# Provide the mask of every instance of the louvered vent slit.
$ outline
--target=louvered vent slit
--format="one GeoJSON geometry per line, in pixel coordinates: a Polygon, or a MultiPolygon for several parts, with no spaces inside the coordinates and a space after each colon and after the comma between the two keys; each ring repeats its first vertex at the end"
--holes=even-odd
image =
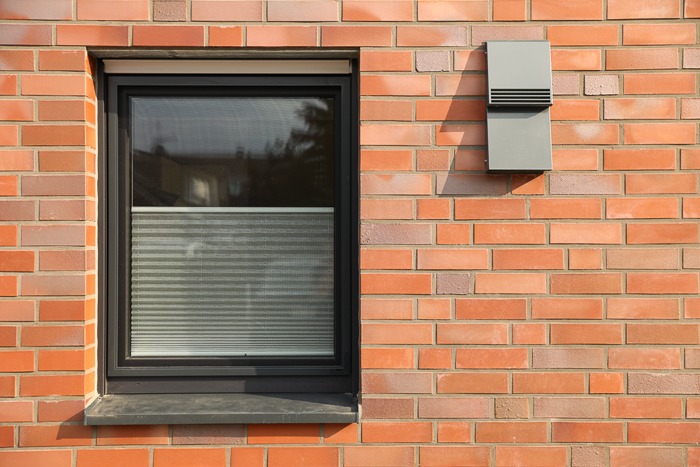
{"type": "Polygon", "coordinates": [[[552,105],[552,95],[550,89],[491,89],[489,103],[493,104],[508,105],[552,105]]]}

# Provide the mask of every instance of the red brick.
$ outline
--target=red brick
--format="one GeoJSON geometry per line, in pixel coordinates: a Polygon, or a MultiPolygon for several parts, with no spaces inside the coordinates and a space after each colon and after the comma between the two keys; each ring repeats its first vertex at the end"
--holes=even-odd
{"type": "MultiPolygon", "coordinates": [[[[406,46],[412,47],[457,46],[467,46],[467,28],[459,26],[397,26],[397,46],[402,47],[406,46]]],[[[419,10],[419,20],[421,15],[419,10]]],[[[451,22],[455,18],[450,18],[451,22]]],[[[469,4],[474,2],[465,2],[469,4]]]]}
{"type": "MultiPolygon", "coordinates": [[[[683,465],[683,449],[670,447],[623,446],[610,447],[610,467],[617,467],[629,466],[642,467],[656,467],[662,465],[683,465]]],[[[694,465],[691,460],[688,465],[694,465]]]]}
{"type": "MultiPolygon", "coordinates": [[[[239,26],[208,26],[208,33],[209,39],[208,45],[215,47],[237,47],[243,45],[243,28],[239,26]]],[[[234,12],[239,10],[230,10],[234,12]]]]}
{"type": "MultiPolygon", "coordinates": [[[[606,200],[606,217],[609,219],[652,219],[675,218],[679,218],[678,204],[676,199],[668,198],[615,198],[606,200]]],[[[633,185],[631,188],[628,181],[628,189],[638,189],[645,190],[639,185],[633,185]]],[[[626,176],[631,178],[631,175],[626,176]]]]}
{"type": "Polygon", "coordinates": [[[608,366],[612,369],[680,369],[681,365],[681,358],[679,349],[667,348],[635,348],[621,348],[609,349],[608,366]]]}
{"type": "Polygon", "coordinates": [[[82,225],[53,225],[51,226],[22,226],[21,232],[22,236],[22,244],[25,246],[86,246],[86,228],[82,225]]]}
{"type": "Polygon", "coordinates": [[[4,50],[0,52],[0,69],[14,71],[30,71],[34,70],[34,52],[30,50],[4,50]]]}
{"type": "Polygon", "coordinates": [[[541,373],[530,372],[526,373],[513,373],[513,394],[555,394],[584,393],[584,373],[541,373]]]}
{"type": "Polygon", "coordinates": [[[698,388],[698,380],[696,374],[687,374],[663,372],[649,373],[630,372],[628,375],[628,394],[669,394],[673,395],[682,394],[697,394],[698,388]]]}
{"type": "Polygon", "coordinates": [[[601,299],[597,298],[532,298],[532,319],[564,319],[568,320],[575,319],[602,319],[603,315],[603,303],[601,299]]]}
{"type": "Polygon", "coordinates": [[[418,21],[484,21],[488,20],[488,0],[475,0],[459,2],[455,2],[450,0],[443,1],[439,0],[418,0],[418,21]]]}
{"type": "Polygon", "coordinates": [[[696,40],[696,28],[691,24],[625,24],[623,27],[623,45],[659,45],[682,44],[695,44],[696,40]]]}
{"type": "Polygon", "coordinates": [[[528,351],[524,348],[514,348],[510,349],[456,349],[456,368],[481,369],[522,368],[528,368],[528,351]]]}
{"type": "Polygon", "coordinates": [[[550,243],[555,244],[618,244],[622,243],[622,225],[613,223],[595,223],[561,224],[557,223],[550,225],[550,243]]]}
{"type": "Polygon", "coordinates": [[[292,3],[288,2],[270,2],[267,6],[267,21],[315,22],[326,21],[339,21],[338,2],[334,1],[316,0],[300,0],[292,3]]]}
{"type": "Polygon", "coordinates": [[[413,2],[410,0],[390,0],[392,1],[381,0],[373,2],[367,2],[359,0],[345,0],[342,5],[342,21],[413,21],[413,2]]]}
{"type": "Polygon", "coordinates": [[[22,134],[22,144],[29,146],[80,146],[86,144],[86,131],[85,127],[78,125],[36,125],[32,126],[24,126],[22,134]]]}
{"type": "MultiPolygon", "coordinates": [[[[352,46],[356,47],[363,46],[391,46],[393,38],[392,28],[387,26],[323,26],[321,29],[321,45],[325,47],[336,46],[352,46]]],[[[378,66],[379,71],[391,71],[378,66]]],[[[389,68],[394,68],[399,65],[395,63],[389,68]]]]}
{"type": "Polygon", "coordinates": [[[22,295],[27,296],[68,295],[84,295],[88,293],[88,278],[83,275],[28,275],[23,277],[22,284],[22,295]]]}
{"type": "Polygon", "coordinates": [[[154,0],[153,5],[153,19],[156,21],[185,21],[187,17],[187,5],[186,1],[178,0],[154,0]]]}
{"type": "Polygon", "coordinates": [[[623,343],[622,332],[622,326],[618,324],[590,324],[579,323],[575,324],[550,324],[550,343],[555,345],[584,344],[605,344],[614,345],[623,343]]]}
{"type": "Polygon", "coordinates": [[[695,94],[696,90],[696,84],[695,75],[690,73],[675,73],[671,74],[651,73],[638,73],[633,74],[625,74],[623,78],[625,94],[695,94]]]}
{"type": "Polygon", "coordinates": [[[596,25],[588,24],[586,25],[551,25],[547,27],[547,36],[552,46],[603,46],[618,45],[618,25],[596,25]]]}
{"type": "Polygon", "coordinates": [[[95,450],[79,449],[77,452],[77,467],[89,467],[97,465],[104,467],[118,467],[126,465],[133,467],[144,467],[150,465],[150,454],[148,449],[123,449],[95,450]]]}
{"type": "Polygon", "coordinates": [[[684,223],[672,224],[631,224],[627,225],[627,244],[658,244],[681,243],[698,243],[698,225],[694,223],[684,223]]]}
{"type": "Polygon", "coordinates": [[[476,422],[476,434],[475,438],[477,443],[542,443],[547,441],[547,424],[544,422],[476,422]]]}
{"type": "Polygon", "coordinates": [[[192,0],[192,21],[243,21],[258,22],[263,19],[263,2],[259,0],[255,1],[235,0],[192,0]]]}
{"type": "Polygon", "coordinates": [[[60,24],[56,26],[56,35],[57,45],[103,46],[128,46],[129,34],[128,26],[104,25],[60,24]]]}
{"type": "Polygon", "coordinates": [[[411,51],[397,50],[386,51],[364,50],[360,51],[360,71],[383,71],[387,72],[394,71],[413,71],[413,59],[411,51]]]}
{"type": "Polygon", "coordinates": [[[679,265],[678,256],[678,251],[673,249],[609,249],[607,252],[607,265],[608,269],[677,269],[679,265]]]}
{"type": "Polygon", "coordinates": [[[420,449],[419,465],[426,467],[442,467],[464,465],[469,465],[480,466],[489,465],[490,459],[490,449],[485,446],[471,446],[467,447],[457,446],[422,446],[420,449]]]}
{"type": "Polygon", "coordinates": [[[415,448],[410,446],[349,446],[344,448],[344,465],[347,467],[374,467],[378,465],[415,465],[415,448]]]}
{"type": "Polygon", "coordinates": [[[486,115],[485,102],[473,100],[418,100],[416,103],[416,121],[483,121],[486,115]]]}
{"type": "Polygon", "coordinates": [[[450,324],[437,323],[437,344],[467,344],[490,345],[504,345],[508,343],[508,329],[506,324],[466,324],[448,323],[450,324]]]}
{"type": "Polygon", "coordinates": [[[546,199],[530,199],[530,215],[532,219],[600,219],[602,216],[602,208],[600,199],[592,198],[580,198],[576,199],[570,198],[550,198],[546,199]]]}
{"type": "MultiPolygon", "coordinates": [[[[361,125],[360,134],[360,144],[365,145],[400,146],[420,146],[429,144],[431,135],[431,128],[426,125],[365,125],[361,125]]],[[[422,178],[422,175],[415,178],[422,178]]]]}
{"type": "Polygon", "coordinates": [[[85,403],[82,399],[76,399],[74,400],[42,400],[38,401],[37,414],[37,420],[40,422],[54,422],[77,421],[82,421],[85,403]]]}
{"type": "Polygon", "coordinates": [[[49,101],[43,100],[39,102],[39,120],[44,121],[85,121],[88,115],[94,115],[94,106],[87,102],[79,100],[73,101],[60,100],[54,101],[49,101]]]}
{"type": "Polygon", "coordinates": [[[679,303],[678,299],[672,298],[667,299],[643,298],[609,298],[607,305],[607,317],[611,319],[679,319],[679,303]]]}
{"type": "Polygon", "coordinates": [[[432,423],[426,422],[367,422],[362,424],[362,443],[423,443],[432,441],[432,423]]]}
{"type": "Polygon", "coordinates": [[[655,19],[666,18],[680,18],[680,9],[678,0],[609,0],[607,15],[608,19],[636,19],[651,18],[655,19]]]}
{"type": "Polygon", "coordinates": [[[550,278],[551,286],[551,293],[556,294],[618,294],[622,292],[622,275],[618,273],[580,273],[576,274],[552,274],[550,278]]]}
{"type": "MultiPolygon", "coordinates": [[[[0,200],[0,221],[9,221],[32,220],[36,220],[35,211],[35,201],[0,200]]],[[[0,196],[17,196],[17,191],[11,180],[3,184],[5,177],[0,177],[0,196]],[[2,195],[3,185],[6,191],[2,195]]]]}
{"type": "Polygon", "coordinates": [[[79,346],[85,344],[84,326],[47,326],[25,326],[22,330],[21,337],[23,346],[27,347],[44,346],[79,346]]]}
{"type": "Polygon", "coordinates": [[[654,149],[608,149],[604,150],[604,170],[674,170],[676,167],[676,151],[672,149],[656,148],[654,149]]]}
{"type": "Polygon", "coordinates": [[[554,421],[552,424],[552,442],[577,443],[588,443],[592,442],[605,443],[619,443],[623,441],[624,437],[624,424],[620,422],[572,422],[554,421]]]}
{"type": "Polygon", "coordinates": [[[556,49],[551,52],[552,66],[552,70],[558,71],[581,70],[594,71],[602,69],[602,56],[600,50],[590,49],[581,50],[577,49],[566,50],[562,49],[556,49]]]}
{"type": "Polygon", "coordinates": [[[363,224],[361,230],[361,242],[364,244],[395,244],[399,245],[404,244],[408,245],[431,244],[431,232],[430,225],[426,224],[363,224]]]}
{"type": "Polygon", "coordinates": [[[168,426],[162,425],[138,425],[134,426],[101,426],[97,428],[97,445],[130,445],[153,444],[168,444],[169,438],[168,426]]]}
{"type": "Polygon", "coordinates": [[[281,46],[293,47],[297,46],[302,47],[316,46],[318,42],[318,32],[316,27],[300,26],[247,26],[247,46],[252,47],[283,47],[281,46]]]}
{"type": "Polygon", "coordinates": [[[577,369],[606,368],[606,359],[602,348],[536,348],[532,350],[532,368],[541,369],[577,369]]]}
{"type": "Polygon", "coordinates": [[[431,374],[423,372],[407,372],[380,373],[364,373],[362,376],[362,383],[361,383],[363,394],[410,394],[431,393],[433,385],[431,374]]]}
{"type": "Polygon", "coordinates": [[[606,406],[606,400],[601,397],[581,397],[575,398],[571,397],[567,398],[561,397],[536,397],[533,401],[533,413],[535,418],[605,418],[606,406]]]}
{"type": "Polygon", "coordinates": [[[531,11],[531,16],[533,20],[603,20],[603,0],[582,0],[575,2],[569,2],[563,3],[556,0],[532,0],[531,11]]]}
{"type": "Polygon", "coordinates": [[[28,24],[4,24],[0,26],[0,45],[51,45],[53,40],[52,35],[52,25],[28,24]]]}
{"type": "Polygon", "coordinates": [[[647,69],[659,70],[660,69],[674,69],[679,66],[677,49],[669,48],[646,48],[642,49],[618,49],[608,50],[606,54],[606,70],[624,70],[647,69]]]}
{"type": "Polygon", "coordinates": [[[480,372],[476,373],[460,372],[458,373],[439,373],[437,377],[437,392],[441,394],[501,394],[508,393],[508,373],[488,373],[480,372]]]}
{"type": "Polygon", "coordinates": [[[628,425],[628,442],[633,443],[678,444],[696,444],[700,442],[700,423],[666,422],[630,422],[628,425]]]}
{"type": "Polygon", "coordinates": [[[381,398],[363,397],[363,417],[366,419],[415,419],[414,399],[410,398],[381,398]]]}
{"type": "Polygon", "coordinates": [[[697,324],[635,324],[631,323],[627,325],[627,344],[664,344],[695,345],[700,343],[699,338],[700,336],[697,324]]]}
{"type": "Polygon", "coordinates": [[[48,426],[21,426],[20,433],[19,446],[24,447],[47,446],[84,446],[92,444],[93,428],[86,426],[66,425],[64,426],[54,425],[48,426]]]}
{"type": "Polygon", "coordinates": [[[133,26],[133,46],[186,46],[195,47],[204,45],[204,26],[152,26],[133,26]]]}
{"type": "Polygon", "coordinates": [[[438,150],[419,150],[416,151],[416,168],[420,171],[449,171],[452,167],[452,158],[449,150],[442,149],[438,150]]]}

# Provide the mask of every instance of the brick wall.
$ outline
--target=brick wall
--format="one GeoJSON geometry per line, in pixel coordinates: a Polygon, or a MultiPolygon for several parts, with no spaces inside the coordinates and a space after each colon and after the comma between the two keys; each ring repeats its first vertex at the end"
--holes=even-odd
{"type": "Polygon", "coordinates": [[[700,444],[699,249],[700,93],[699,0],[394,0],[384,1],[318,0],[0,0],[0,413],[0,466],[151,466],[190,465],[241,466],[345,465],[700,466],[700,444]],[[356,48],[359,52],[361,75],[361,294],[362,415],[361,424],[83,427],[81,410],[96,394],[96,103],[93,62],[86,48],[95,47],[356,48]],[[490,39],[548,39],[552,45],[555,103],[552,109],[553,171],[540,175],[494,175],[485,173],[485,66],[483,42],[490,39]]]}

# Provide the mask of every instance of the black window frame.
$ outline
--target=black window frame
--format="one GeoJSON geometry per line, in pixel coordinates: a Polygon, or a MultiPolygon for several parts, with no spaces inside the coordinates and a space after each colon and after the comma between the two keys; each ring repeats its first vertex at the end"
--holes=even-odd
{"type": "Polygon", "coordinates": [[[357,394],[359,387],[359,335],[358,306],[359,300],[358,181],[358,97],[357,64],[351,60],[352,72],[346,75],[326,74],[265,74],[257,75],[243,74],[217,75],[195,74],[107,74],[100,70],[100,93],[102,140],[99,162],[100,190],[100,272],[100,339],[98,346],[102,370],[99,375],[98,389],[101,394],[190,393],[332,393],[357,394]],[[220,92],[226,89],[238,95],[312,95],[336,95],[336,189],[335,218],[336,332],[338,336],[337,360],[333,362],[289,361],[276,365],[271,362],[225,358],[215,359],[194,359],[189,362],[152,359],[146,362],[127,358],[128,308],[128,248],[130,237],[127,218],[130,206],[124,199],[128,191],[129,158],[119,156],[120,122],[126,111],[124,103],[129,92],[143,92],[150,88],[154,95],[162,94],[167,86],[169,92],[176,88],[184,96],[188,87],[193,93],[220,92]]]}

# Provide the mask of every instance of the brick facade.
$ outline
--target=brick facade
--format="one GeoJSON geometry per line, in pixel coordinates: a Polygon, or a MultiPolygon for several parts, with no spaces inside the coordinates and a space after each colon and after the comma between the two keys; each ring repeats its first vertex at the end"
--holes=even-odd
{"type": "Polygon", "coordinates": [[[699,0],[0,0],[0,401],[0,466],[336,466],[700,466],[700,301],[699,295],[700,47],[698,36],[699,0]],[[82,410],[97,394],[97,225],[97,112],[94,47],[283,50],[357,49],[360,67],[361,272],[361,423],[348,425],[267,425],[83,426],[82,410]],[[546,39],[551,42],[555,103],[552,109],[553,170],[542,174],[489,175],[485,170],[485,41],[493,39],[546,39]]]}

